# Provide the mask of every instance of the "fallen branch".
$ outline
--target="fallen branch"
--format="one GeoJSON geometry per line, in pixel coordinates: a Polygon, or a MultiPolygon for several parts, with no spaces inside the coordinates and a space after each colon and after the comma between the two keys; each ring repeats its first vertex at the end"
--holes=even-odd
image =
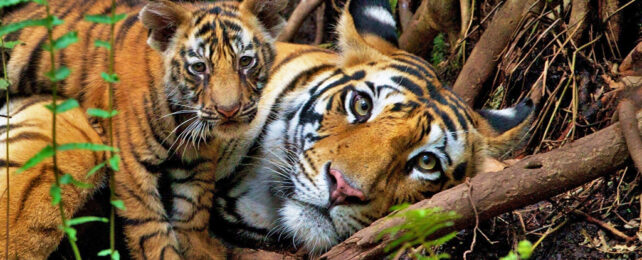
{"type": "Polygon", "coordinates": [[[302,0],[297,6],[292,13],[288,20],[286,25],[281,32],[277,38],[278,41],[286,42],[290,41],[299,29],[304,20],[308,17],[310,13],[320,6],[324,1],[322,0],[302,0]]]}
{"type": "Polygon", "coordinates": [[[572,211],[576,214],[583,216],[586,220],[587,221],[597,225],[610,232],[614,235],[626,241],[632,241],[636,239],[637,238],[633,237],[627,235],[615,228],[611,225],[593,217],[579,210],[572,211]]]}
{"type": "MultiPolygon", "coordinates": [[[[467,104],[472,105],[483,84],[490,75],[496,66],[498,61],[498,56],[511,40],[514,33],[522,23],[521,20],[525,18],[527,13],[533,11],[537,11],[541,6],[541,1],[535,0],[507,0],[495,15],[493,19],[476,44],[466,63],[464,65],[453,87],[454,92],[461,96],[467,104]]],[[[417,41],[424,45],[426,41],[417,41]]]]}
{"type": "MultiPolygon", "coordinates": [[[[598,132],[580,139],[570,144],[547,153],[530,156],[501,171],[479,174],[471,179],[469,184],[473,186],[472,197],[481,222],[502,213],[546,199],[602,176],[612,173],[626,162],[629,156],[620,125],[617,123],[598,132]]],[[[322,256],[323,259],[349,259],[376,258],[382,256],[384,247],[392,238],[385,236],[382,241],[377,241],[377,236],[386,228],[398,225],[404,220],[396,218],[384,218],[361,230],[322,256]]],[[[469,200],[467,184],[461,184],[453,188],[439,193],[430,198],[413,205],[405,210],[438,207],[448,211],[452,210],[463,216],[454,222],[454,226],[440,230],[433,237],[470,227],[474,224],[474,211],[469,200]]],[[[642,119],[642,113],[637,113],[637,118],[642,119]]],[[[642,128],[642,124],[638,124],[638,129],[642,128]]]]}

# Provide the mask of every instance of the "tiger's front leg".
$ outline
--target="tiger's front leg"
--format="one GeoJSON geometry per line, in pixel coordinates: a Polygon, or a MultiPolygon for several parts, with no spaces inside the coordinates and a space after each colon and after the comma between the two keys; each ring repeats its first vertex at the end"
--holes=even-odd
{"type": "Polygon", "coordinates": [[[221,242],[211,237],[209,231],[210,209],[212,209],[216,177],[213,163],[206,161],[199,164],[190,175],[186,176],[183,171],[178,171],[172,174],[171,191],[172,189],[172,223],[178,235],[181,248],[184,249],[185,259],[225,259],[225,248],[221,242]]]}
{"type": "MultiPolygon", "coordinates": [[[[45,96],[16,100],[10,103],[12,117],[9,128],[4,120],[0,120],[0,190],[1,194],[0,203],[0,255],[5,256],[6,233],[5,222],[9,222],[9,255],[11,259],[46,259],[59,245],[64,235],[63,231],[59,229],[61,218],[58,206],[52,205],[49,191],[54,181],[54,166],[51,159],[46,160],[36,166],[19,174],[15,172],[30,158],[52,142],[51,127],[52,120],[50,111],[44,107],[52,101],[45,96]],[[5,167],[8,163],[9,169],[9,219],[5,214],[7,207],[7,188],[5,167]],[[8,144],[10,158],[6,157],[5,150],[8,144]],[[6,137],[7,129],[10,130],[8,140],[6,137]]],[[[95,165],[106,160],[105,153],[76,150],[60,152],[57,155],[57,169],[60,174],[71,174],[74,179],[91,184],[92,188],[84,189],[69,185],[62,185],[62,203],[65,215],[69,220],[84,205],[95,191],[106,183],[105,173],[100,171],[90,177],[85,175],[95,165]]],[[[56,140],[58,144],[73,143],[102,143],[101,138],[89,123],[84,112],[80,109],[73,109],[57,116],[57,135],[56,140]]],[[[6,114],[6,107],[1,110],[0,114],[6,114]]],[[[88,239],[81,236],[77,239],[88,239]]]]}
{"type": "Polygon", "coordinates": [[[130,156],[124,155],[121,165],[121,170],[115,174],[115,190],[117,195],[124,203],[125,209],[116,211],[123,219],[124,230],[130,255],[134,259],[183,259],[175,231],[172,226],[170,219],[163,206],[159,192],[157,188],[158,177],[147,170],[130,156]]]}

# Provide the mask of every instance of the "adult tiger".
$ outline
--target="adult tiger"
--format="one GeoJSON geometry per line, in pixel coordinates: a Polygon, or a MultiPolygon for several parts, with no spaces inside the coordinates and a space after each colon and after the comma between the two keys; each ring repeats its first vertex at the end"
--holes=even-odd
{"type": "Polygon", "coordinates": [[[517,145],[527,130],[533,109],[530,99],[510,109],[475,112],[439,82],[431,66],[420,58],[397,48],[395,23],[387,0],[352,0],[347,3],[338,27],[340,54],[312,47],[279,47],[271,77],[288,86],[289,92],[283,93],[275,109],[276,119],[267,124],[262,139],[255,147],[254,155],[238,173],[222,181],[221,190],[217,190],[216,203],[212,221],[229,228],[215,230],[218,236],[251,248],[262,241],[274,245],[279,238],[286,238],[314,253],[320,253],[386,214],[391,206],[404,202],[415,202],[462,182],[467,177],[475,174],[491,156],[499,156],[517,145]]]}
{"type": "MultiPolygon", "coordinates": [[[[221,258],[223,253],[218,242],[210,238],[207,230],[215,180],[227,176],[246,151],[266,120],[267,112],[258,108],[271,106],[270,89],[264,89],[274,55],[273,36],[283,22],[278,13],[287,1],[247,0],[241,3],[229,1],[176,4],[165,0],[148,2],[134,0],[118,1],[116,13],[127,13],[128,17],[115,27],[115,67],[121,83],[115,85],[114,106],[119,113],[114,120],[114,138],[122,159],[121,170],[115,174],[115,191],[127,209],[120,211],[131,256],[136,259],[200,259],[221,258]]],[[[109,26],[87,22],[83,18],[85,14],[109,14],[111,6],[110,0],[50,0],[51,10],[66,23],[55,28],[54,38],[72,30],[78,31],[79,42],[57,52],[56,67],[64,65],[71,69],[72,75],[59,84],[61,96],[78,99],[83,109],[96,108],[107,109],[108,90],[100,75],[107,67],[107,50],[94,47],[94,39],[109,39],[109,26]]],[[[47,193],[50,187],[53,169],[50,161],[19,175],[12,175],[11,209],[10,230],[12,241],[9,247],[11,253],[22,259],[42,259],[52,252],[64,235],[58,228],[60,221],[56,209],[50,205],[47,193]]],[[[13,84],[9,90],[13,97],[50,93],[44,73],[52,68],[47,56],[43,54],[42,44],[46,42],[46,30],[42,28],[28,28],[7,36],[4,40],[18,40],[22,43],[11,51],[8,72],[13,84]]],[[[14,171],[52,139],[49,133],[13,123],[11,136],[1,142],[11,144],[11,161],[1,161],[14,171]]],[[[71,187],[65,187],[63,199],[67,216],[74,215],[105,179],[96,177],[89,180],[96,188],[83,192],[71,187]]],[[[104,155],[88,156],[69,156],[60,161],[59,169],[81,180],[92,164],[100,162],[104,155]]],[[[30,4],[3,18],[4,23],[43,17],[46,9],[35,4],[30,4]]],[[[42,109],[16,111],[27,125],[31,121],[43,122],[42,109]]],[[[87,123],[72,124],[72,130],[59,129],[58,134],[79,132],[94,137],[95,131],[87,128],[87,123]]],[[[97,140],[76,135],[79,142],[97,140]]],[[[74,139],[58,137],[61,142],[74,139]]],[[[0,223],[7,221],[3,213],[0,223]]],[[[0,235],[3,239],[7,231],[3,230],[0,235]]],[[[105,129],[106,121],[99,124],[105,129]]]]}

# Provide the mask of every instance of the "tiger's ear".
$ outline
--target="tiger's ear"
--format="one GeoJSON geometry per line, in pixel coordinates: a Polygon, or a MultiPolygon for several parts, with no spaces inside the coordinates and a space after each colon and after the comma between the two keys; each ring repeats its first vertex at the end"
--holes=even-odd
{"type": "Polygon", "coordinates": [[[345,6],[341,18],[337,27],[339,38],[339,46],[344,57],[344,64],[347,65],[370,61],[382,58],[398,50],[397,43],[397,38],[396,23],[390,7],[389,0],[349,0],[345,6]]]}
{"type": "Polygon", "coordinates": [[[178,4],[165,0],[159,0],[148,3],[139,13],[139,19],[145,27],[149,29],[149,34],[147,43],[153,48],[159,51],[165,51],[180,25],[190,22],[191,13],[178,4]]]}
{"type": "Polygon", "coordinates": [[[288,1],[286,0],[244,0],[241,4],[239,9],[241,13],[241,17],[249,17],[253,16],[257,18],[259,25],[263,27],[274,39],[281,32],[286,23],[284,18],[280,14],[281,11],[286,8],[288,1]],[[251,13],[251,16],[246,15],[251,13]]]}
{"type": "Polygon", "coordinates": [[[526,99],[514,107],[498,110],[482,110],[475,114],[477,125],[477,130],[486,141],[487,154],[493,157],[501,157],[512,149],[514,149],[526,140],[526,134],[530,125],[534,109],[533,103],[530,99],[526,99]]]}

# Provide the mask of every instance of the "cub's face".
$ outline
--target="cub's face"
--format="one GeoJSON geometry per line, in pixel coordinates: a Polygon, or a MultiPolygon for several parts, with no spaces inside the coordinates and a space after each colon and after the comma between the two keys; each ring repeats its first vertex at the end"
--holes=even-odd
{"type": "Polygon", "coordinates": [[[285,131],[285,138],[275,146],[272,161],[287,162],[287,167],[273,167],[279,173],[273,190],[283,202],[280,212],[282,228],[313,251],[323,251],[384,215],[394,204],[417,201],[458,183],[473,173],[475,152],[473,148],[477,137],[469,110],[460,100],[438,82],[424,64],[414,61],[402,62],[412,56],[398,56],[399,61],[392,60],[338,70],[317,87],[292,100],[282,117],[290,120],[275,125],[271,131],[285,131]]]}
{"type": "Polygon", "coordinates": [[[272,37],[268,30],[274,27],[269,19],[278,14],[278,7],[268,11],[266,5],[276,2],[246,1],[241,4],[234,2],[224,2],[201,4],[187,4],[189,8],[166,1],[149,3],[141,12],[142,21],[150,29],[149,44],[160,51],[165,61],[165,86],[170,106],[182,121],[185,131],[191,132],[198,137],[214,135],[218,137],[227,138],[237,137],[246,131],[258,110],[257,105],[268,76],[268,72],[273,58],[272,37]],[[273,12],[266,15],[266,11],[273,12]]]}

